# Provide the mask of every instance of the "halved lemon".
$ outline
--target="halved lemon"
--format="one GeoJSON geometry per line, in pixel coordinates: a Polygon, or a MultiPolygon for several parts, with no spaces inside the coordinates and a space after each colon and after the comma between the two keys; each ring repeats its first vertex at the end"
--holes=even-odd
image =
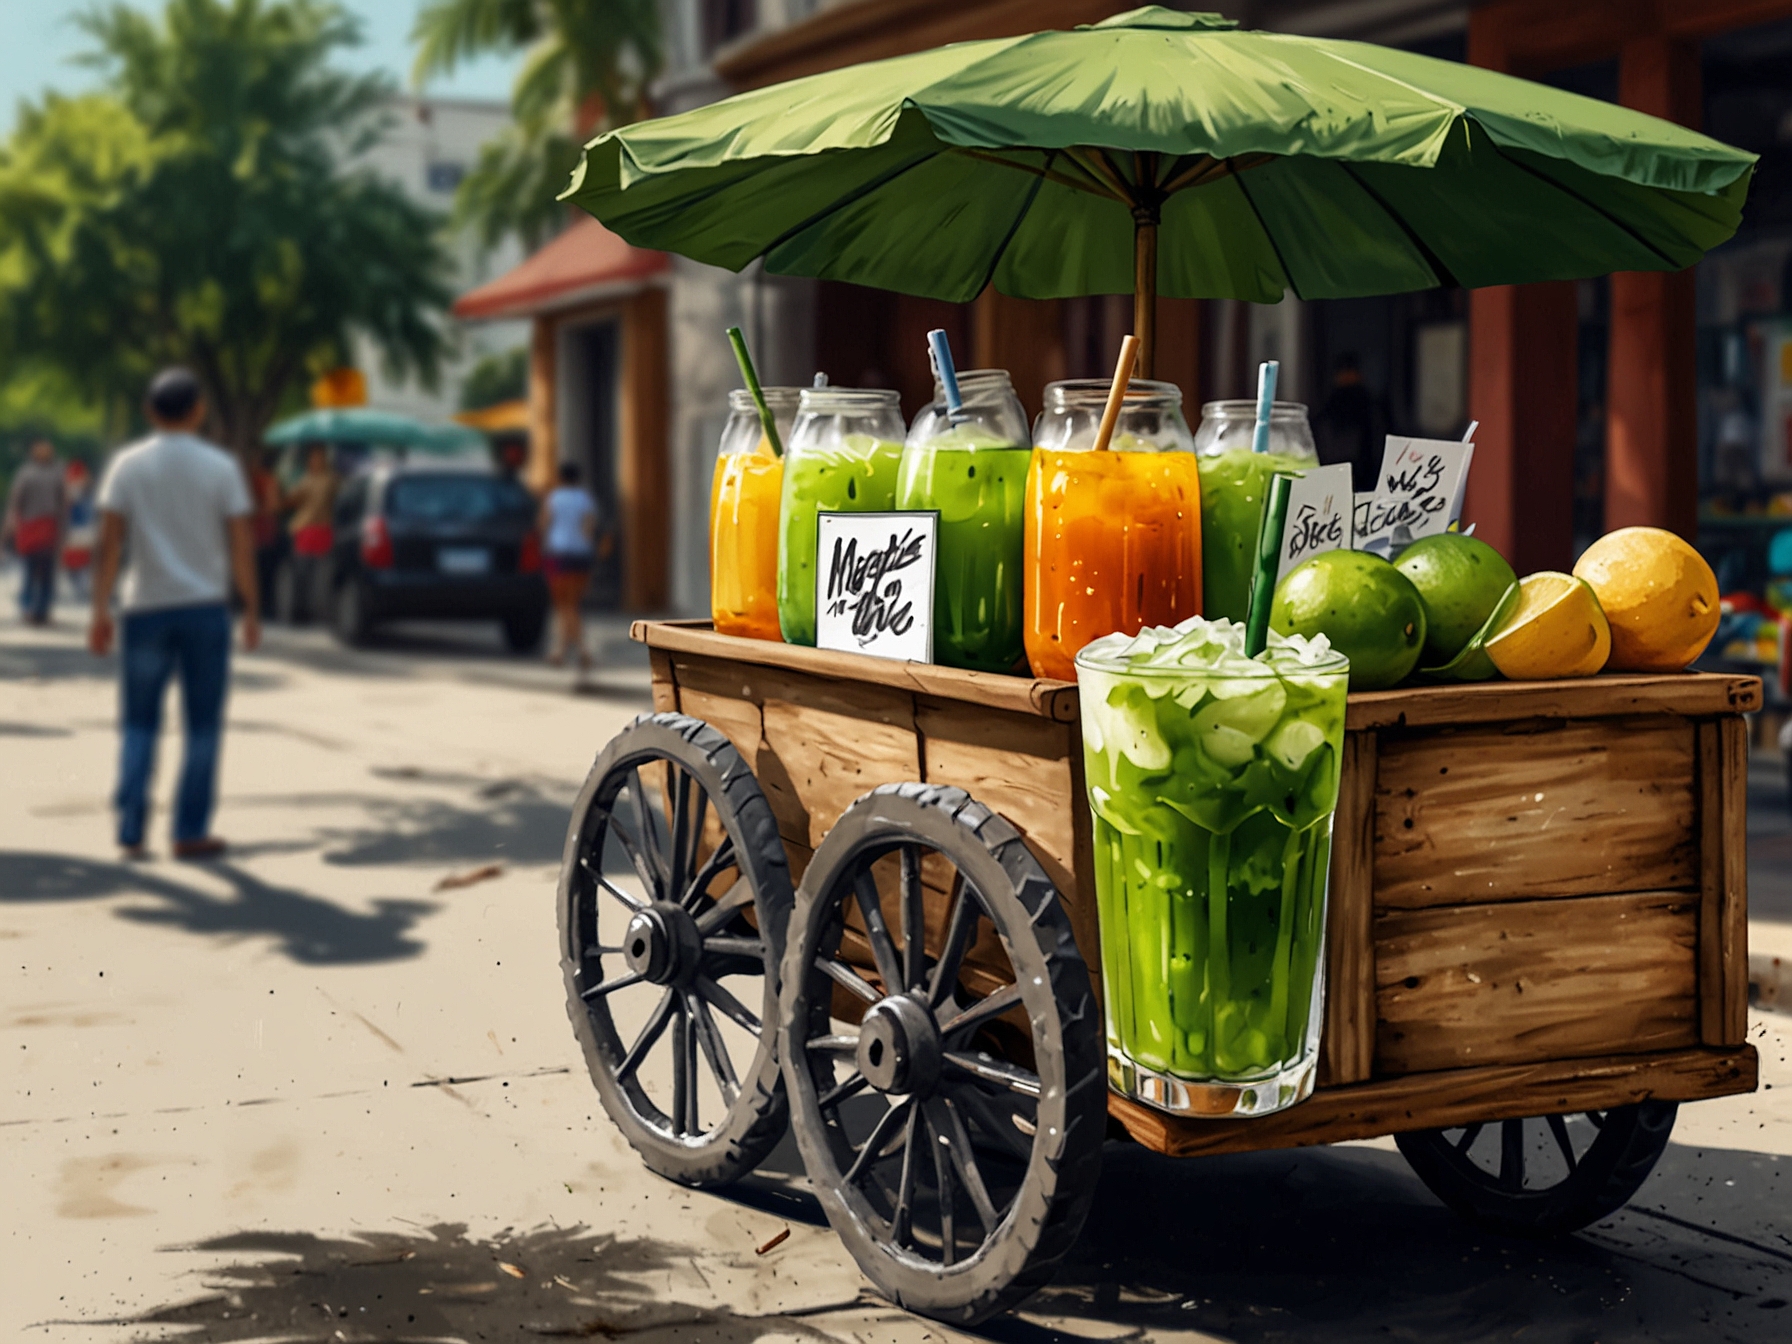
{"type": "Polygon", "coordinates": [[[1487,639],[1484,651],[1502,674],[1511,680],[1543,680],[1590,676],[1603,669],[1611,650],[1611,629],[1593,589],[1583,580],[1565,573],[1544,570],[1521,579],[1519,601],[1497,632],[1487,639]]]}

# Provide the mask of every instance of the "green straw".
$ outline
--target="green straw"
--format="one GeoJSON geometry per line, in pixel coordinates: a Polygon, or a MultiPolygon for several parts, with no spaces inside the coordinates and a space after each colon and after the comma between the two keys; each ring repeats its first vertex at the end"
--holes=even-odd
{"type": "Polygon", "coordinates": [[[1266,650],[1270,615],[1281,551],[1291,488],[1295,476],[1278,472],[1271,478],[1269,494],[1261,521],[1246,630],[1246,655],[1254,658],[1266,650]]]}
{"type": "Polygon", "coordinates": [[[729,327],[727,333],[748,391],[757,408],[763,431],[775,456],[782,457],[783,448],[773,416],[769,408],[751,360],[742,331],[739,327],[729,327]]]}

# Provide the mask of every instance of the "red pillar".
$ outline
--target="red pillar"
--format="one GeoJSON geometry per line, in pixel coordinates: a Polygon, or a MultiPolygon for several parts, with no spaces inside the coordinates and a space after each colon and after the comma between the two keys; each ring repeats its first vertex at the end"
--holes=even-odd
{"type": "Polygon", "coordinates": [[[1575,286],[1569,282],[1482,288],[1471,292],[1469,414],[1480,421],[1463,518],[1476,526],[1476,535],[1503,553],[1521,575],[1544,569],[1567,570],[1572,560],[1573,455],[1576,423],[1578,309],[1575,286]]]}
{"type": "MultiPolygon", "coordinates": [[[[1610,279],[1611,311],[1608,368],[1605,523],[1608,530],[1635,525],[1664,527],[1692,540],[1697,524],[1697,430],[1696,426],[1695,271],[1620,273],[1610,279]]],[[[1620,101],[1626,106],[1695,128],[1700,122],[1700,63],[1697,43],[1647,35],[1626,41],[1620,56],[1620,101]]]]}

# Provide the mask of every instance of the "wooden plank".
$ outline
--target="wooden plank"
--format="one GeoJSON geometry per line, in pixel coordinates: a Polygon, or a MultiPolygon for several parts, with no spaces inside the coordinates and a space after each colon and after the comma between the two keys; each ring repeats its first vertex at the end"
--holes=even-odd
{"type": "Polygon", "coordinates": [[[652,684],[652,701],[655,712],[677,711],[679,707],[678,692],[670,654],[663,650],[649,649],[652,684]]]}
{"type": "Polygon", "coordinates": [[[919,780],[921,772],[918,737],[914,726],[912,696],[876,685],[830,683],[764,668],[756,676],[761,695],[763,725],[756,774],[786,837],[817,849],[836,820],[856,798],[881,784],[919,780]]]}
{"type": "Polygon", "coordinates": [[[1087,965],[1098,1011],[1103,1011],[1103,969],[1099,932],[1099,916],[1093,864],[1093,816],[1087,800],[1087,785],[1080,727],[1073,726],[1073,747],[1070,758],[1072,798],[1070,811],[1073,834],[1073,891],[1063,896],[1077,946],[1087,965]]]}
{"type": "Polygon", "coordinates": [[[1722,754],[1725,771],[1723,849],[1725,860],[1724,900],[1721,920],[1725,990],[1724,1045],[1740,1044],[1746,1039],[1748,991],[1747,808],[1749,753],[1748,724],[1738,715],[1722,719],[1722,754]]]}
{"type": "Polygon", "coordinates": [[[686,714],[702,720],[721,731],[739,751],[749,768],[758,773],[758,760],[762,736],[761,709],[752,700],[720,695],[681,684],[679,688],[680,709],[686,714]]]}
{"type": "Polygon", "coordinates": [[[1750,712],[1761,708],[1762,690],[1759,678],[1706,673],[1608,674],[1570,681],[1526,682],[1491,681],[1477,684],[1403,688],[1389,691],[1352,694],[1348,700],[1347,729],[1362,729],[1498,723],[1535,718],[1589,718],[1610,716],[1667,714],[1689,716],[1750,712]]]}
{"type": "Polygon", "coordinates": [[[1698,724],[1698,759],[1700,807],[1699,990],[1701,1040],[1714,1045],[1739,1044],[1746,1034],[1747,985],[1746,804],[1748,746],[1746,722],[1737,715],[1698,724]]]}
{"type": "Polygon", "coordinates": [[[1321,1038],[1320,1087],[1364,1081],[1371,1076],[1374,1054],[1376,1010],[1373,916],[1375,790],[1377,775],[1377,735],[1373,732],[1346,733],[1339,798],[1335,816],[1327,901],[1327,953],[1325,1017],[1321,1038]]]}
{"type": "Polygon", "coordinates": [[[955,669],[931,664],[912,663],[718,634],[707,623],[643,621],[632,626],[634,637],[655,648],[801,673],[833,683],[857,683],[928,695],[1067,722],[1077,720],[1077,700],[1075,683],[955,669]]]}
{"type": "Polygon", "coordinates": [[[1109,1110],[1136,1141],[1157,1152],[1186,1157],[1352,1141],[1429,1128],[1447,1128],[1502,1119],[1606,1109],[1651,1098],[1685,1101],[1752,1092],[1758,1083],[1755,1048],[1745,1045],[1726,1049],[1699,1048],[1669,1052],[1455,1070],[1376,1081],[1317,1091],[1310,1099],[1282,1112],[1260,1117],[1214,1120],[1173,1117],[1110,1093],[1109,1110]]]}
{"type": "Polygon", "coordinates": [[[1385,1077],[1447,1068],[1656,1051],[1697,1043],[1697,899],[1690,893],[1642,893],[1389,912],[1377,916],[1374,933],[1377,1015],[1375,1074],[1385,1077]]]}
{"type": "Polygon", "coordinates": [[[1693,727],[1677,718],[1625,716],[1619,718],[1569,721],[1535,720],[1499,727],[1434,729],[1423,733],[1383,733],[1380,746],[1375,838],[1376,904],[1382,908],[1404,908],[1537,897],[1694,888],[1698,881],[1693,727]]]}

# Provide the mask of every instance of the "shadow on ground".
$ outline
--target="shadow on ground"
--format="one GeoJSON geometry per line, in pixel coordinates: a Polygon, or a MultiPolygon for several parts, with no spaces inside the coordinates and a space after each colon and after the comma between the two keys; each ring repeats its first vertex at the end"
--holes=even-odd
{"type": "Polygon", "coordinates": [[[780,1338],[833,1338],[791,1316],[755,1317],[668,1302],[651,1284],[690,1264],[687,1251],[646,1240],[621,1240],[583,1228],[538,1230],[483,1242],[467,1240],[463,1225],[438,1225],[419,1237],[373,1233],[356,1240],[333,1240],[305,1233],[240,1233],[184,1249],[236,1256],[226,1267],[204,1273],[207,1295],[118,1324],[158,1327],[147,1339],[166,1340],[169,1327],[184,1330],[177,1338],[208,1344],[255,1340],[417,1341],[532,1338],[627,1339],[645,1344],[674,1340],[747,1344],[775,1333],[780,1338]]]}
{"type": "Polygon", "coordinates": [[[49,853],[0,852],[0,903],[86,900],[133,896],[149,898],[153,903],[120,905],[119,918],[174,927],[196,934],[230,938],[263,936],[273,940],[277,951],[304,965],[355,964],[416,957],[425,947],[411,932],[418,921],[438,907],[428,901],[377,899],[368,913],[349,909],[304,891],[267,883],[231,863],[212,863],[199,870],[223,880],[232,889],[228,895],[216,895],[191,882],[168,876],[142,865],[98,862],[49,853]]]}
{"type": "Polygon", "coordinates": [[[338,865],[433,864],[498,859],[519,865],[560,863],[572,802],[571,791],[546,781],[405,770],[401,767],[385,773],[389,777],[466,790],[466,803],[433,798],[367,795],[356,802],[370,824],[352,829],[326,831],[325,862],[338,865]]]}

